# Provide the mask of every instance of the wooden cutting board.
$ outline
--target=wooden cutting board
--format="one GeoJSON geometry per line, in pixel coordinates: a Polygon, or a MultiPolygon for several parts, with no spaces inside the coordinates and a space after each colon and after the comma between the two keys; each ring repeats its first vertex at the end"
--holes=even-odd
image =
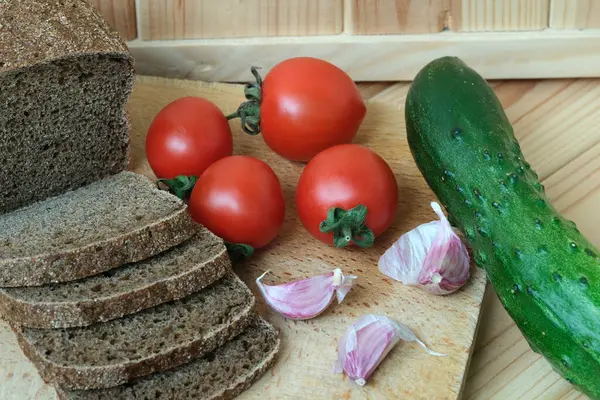
{"type": "MultiPolygon", "coordinates": [[[[405,88],[368,102],[367,115],[355,142],[371,147],[387,161],[395,173],[399,187],[398,217],[392,227],[376,241],[376,245],[369,249],[337,249],[313,239],[303,228],[296,216],[294,200],[295,187],[303,166],[283,159],[269,150],[260,136],[247,136],[239,128],[239,121],[231,121],[235,144],[234,153],[254,156],[268,163],[274,170],[281,181],[286,198],[286,221],[280,235],[269,247],[258,252],[248,262],[235,266],[236,270],[257,296],[257,311],[280,330],[282,345],[277,362],[258,382],[241,395],[241,399],[294,399],[301,398],[324,399],[456,399],[460,397],[478,323],[485,286],[485,274],[474,266],[471,280],[460,291],[448,296],[434,296],[387,278],[378,271],[377,262],[382,253],[402,234],[422,223],[437,219],[429,204],[435,199],[415,165],[406,142],[403,112],[405,88]],[[365,387],[361,388],[342,375],[332,374],[331,367],[337,356],[337,344],[347,327],[364,314],[386,315],[409,326],[417,336],[433,350],[444,353],[444,357],[431,356],[415,343],[400,342],[386,358],[365,387]],[[338,266],[345,274],[358,275],[356,284],[342,304],[334,304],[324,313],[312,320],[295,322],[286,320],[266,307],[256,287],[255,279],[267,269],[271,270],[264,283],[280,283],[330,271],[338,266]]],[[[204,97],[216,103],[227,114],[234,111],[243,99],[243,86],[139,77],[128,108],[133,128],[131,169],[154,178],[145,158],[144,138],[151,120],[162,107],[180,97],[192,95],[204,97]]],[[[34,368],[18,349],[15,338],[5,325],[0,323],[0,399],[55,399],[54,390],[42,382],[34,368]]]]}

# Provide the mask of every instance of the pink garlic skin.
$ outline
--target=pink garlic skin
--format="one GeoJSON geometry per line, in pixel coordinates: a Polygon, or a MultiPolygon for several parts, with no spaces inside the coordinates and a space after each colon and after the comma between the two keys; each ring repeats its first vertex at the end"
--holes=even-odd
{"type": "Polygon", "coordinates": [[[437,203],[432,203],[432,207],[436,213],[440,218],[440,226],[431,246],[423,263],[423,267],[420,272],[418,279],[419,285],[425,285],[430,293],[437,294],[448,294],[457,290],[465,284],[470,276],[470,258],[466,247],[458,236],[453,230],[446,217],[437,203]]]}
{"type": "Polygon", "coordinates": [[[298,320],[304,320],[316,317],[328,308],[333,301],[335,293],[338,303],[341,303],[351,288],[354,280],[358,277],[352,275],[344,276],[339,268],[328,273],[300,280],[290,282],[279,285],[266,285],[261,282],[262,279],[269,271],[257,278],[256,282],[267,304],[275,311],[289,319],[298,320]]]}
{"type": "Polygon", "coordinates": [[[369,314],[361,317],[346,330],[338,345],[338,358],[333,367],[333,373],[344,373],[359,386],[364,386],[375,370],[397,343],[401,339],[405,341],[415,341],[431,355],[440,356],[445,355],[430,350],[407,326],[393,320],[386,316],[369,314]]]}
{"type": "Polygon", "coordinates": [[[465,245],[452,228],[438,203],[432,202],[431,206],[439,217],[440,221],[433,221],[419,226],[401,236],[381,257],[379,261],[379,268],[382,273],[409,286],[417,286],[431,294],[444,295],[452,293],[464,285],[470,277],[470,258],[465,245]]]}
{"type": "Polygon", "coordinates": [[[340,341],[338,349],[338,359],[334,366],[334,372],[339,373],[345,372],[348,377],[360,386],[364,386],[369,378],[385,357],[400,339],[395,322],[384,316],[365,315],[357,320],[346,332],[340,341]]]}
{"type": "Polygon", "coordinates": [[[411,231],[404,234],[389,248],[385,252],[380,258],[379,263],[379,270],[384,274],[406,285],[411,286],[419,284],[419,275],[428,251],[432,244],[440,225],[440,221],[433,221],[418,226],[411,231]]]}

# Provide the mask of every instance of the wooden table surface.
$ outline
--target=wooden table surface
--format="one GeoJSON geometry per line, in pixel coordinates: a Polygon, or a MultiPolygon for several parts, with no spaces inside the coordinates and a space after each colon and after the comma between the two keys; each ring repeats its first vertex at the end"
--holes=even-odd
{"type": "MultiPolygon", "coordinates": [[[[577,223],[579,228],[596,246],[600,246],[600,214],[597,210],[600,205],[600,116],[600,80],[581,79],[575,80],[515,81],[500,81],[491,83],[503,104],[527,159],[538,173],[548,193],[558,210],[577,223]]],[[[587,399],[551,369],[550,365],[539,355],[531,351],[527,343],[498,300],[493,288],[489,287],[484,302],[478,335],[463,395],[463,399],[587,399]]],[[[403,108],[407,83],[360,83],[360,88],[366,98],[378,96],[397,102],[399,108],[403,108]]]]}

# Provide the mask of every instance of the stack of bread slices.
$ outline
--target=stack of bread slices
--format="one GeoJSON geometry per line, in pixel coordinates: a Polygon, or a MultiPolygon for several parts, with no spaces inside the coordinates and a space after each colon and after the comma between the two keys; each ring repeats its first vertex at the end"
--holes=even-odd
{"type": "Polygon", "coordinates": [[[85,0],[7,0],[0,3],[0,26],[0,51],[0,158],[4,161],[0,173],[0,295],[0,316],[11,325],[25,354],[34,363],[44,381],[55,386],[62,399],[205,399],[232,398],[247,388],[272,364],[279,350],[279,336],[273,327],[254,313],[254,294],[233,272],[223,241],[190,219],[185,203],[159,188],[146,177],[127,171],[129,152],[129,130],[125,107],[133,86],[133,61],[124,43],[85,0]]]}

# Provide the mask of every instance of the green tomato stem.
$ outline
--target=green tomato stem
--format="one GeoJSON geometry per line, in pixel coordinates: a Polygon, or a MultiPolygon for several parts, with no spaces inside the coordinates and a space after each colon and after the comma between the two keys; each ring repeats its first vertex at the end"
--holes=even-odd
{"type": "Polygon", "coordinates": [[[255,250],[252,246],[245,244],[233,243],[225,242],[226,247],[230,258],[232,262],[244,261],[249,258],[253,255],[255,250]]]}
{"type": "Polygon", "coordinates": [[[251,67],[251,72],[256,79],[256,83],[249,83],[245,85],[244,93],[247,100],[240,105],[235,113],[225,116],[228,120],[239,117],[241,120],[241,126],[244,132],[251,135],[256,135],[260,133],[260,106],[262,99],[262,79],[258,71],[258,67],[251,67]]]}
{"type": "Polygon", "coordinates": [[[333,207],[328,211],[327,218],[321,222],[319,228],[321,232],[326,233],[332,232],[334,236],[333,242],[335,247],[343,248],[347,246],[352,242],[362,248],[366,248],[372,246],[375,238],[373,232],[365,225],[364,221],[368,212],[367,207],[360,204],[349,210],[338,207],[333,207]]]}
{"type": "Polygon", "coordinates": [[[181,175],[171,179],[158,179],[156,183],[164,183],[169,189],[169,191],[184,201],[188,199],[199,177],[193,176],[187,176],[181,175]]]}

